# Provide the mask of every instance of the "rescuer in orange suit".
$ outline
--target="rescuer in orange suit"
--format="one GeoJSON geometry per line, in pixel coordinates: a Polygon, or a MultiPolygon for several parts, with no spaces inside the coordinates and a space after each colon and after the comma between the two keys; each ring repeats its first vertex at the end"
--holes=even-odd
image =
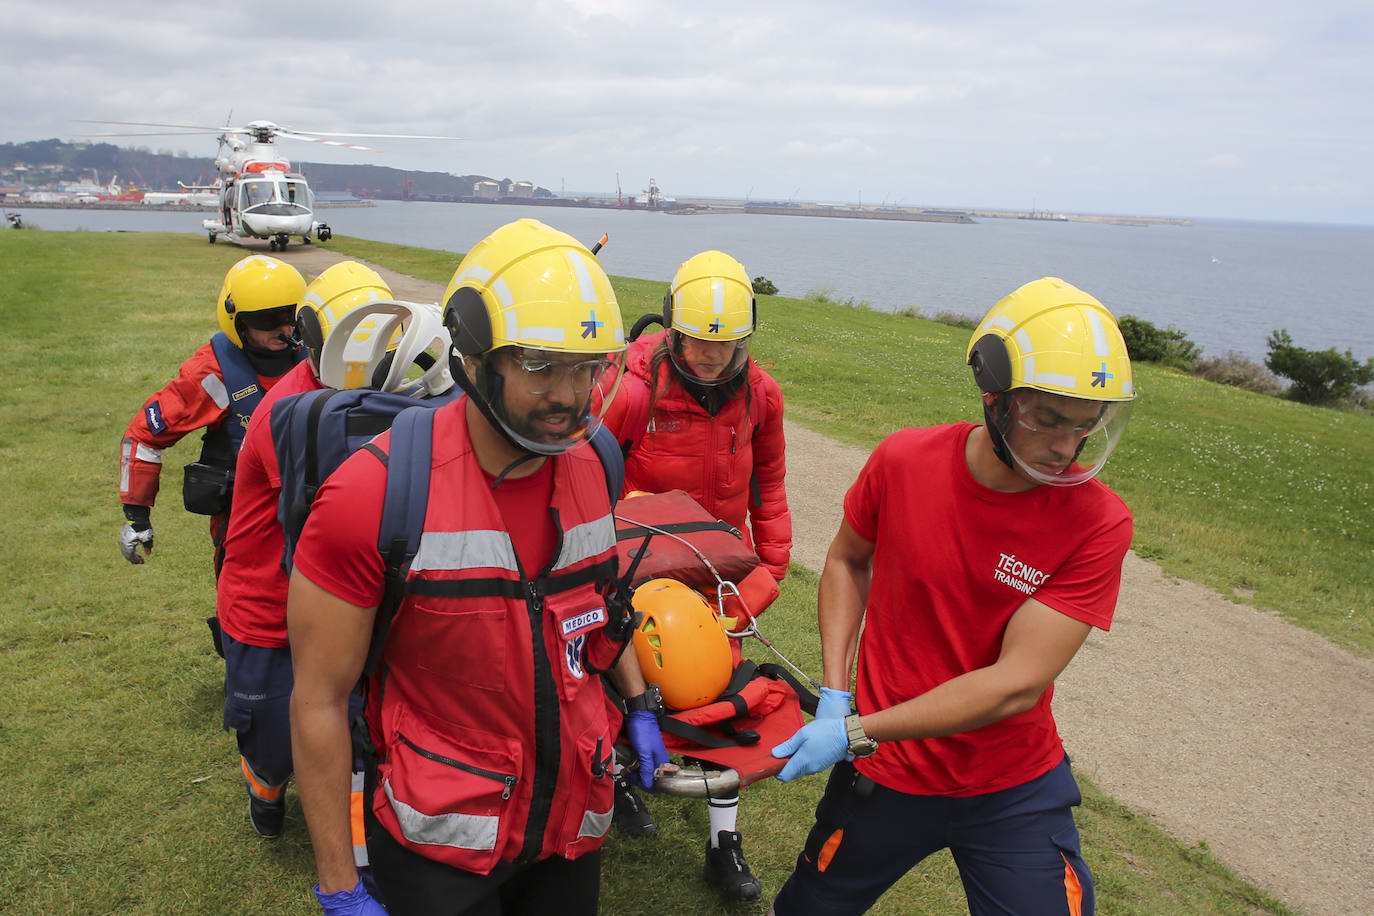
{"type": "Polygon", "coordinates": [[[119,492],[126,523],[119,535],[120,552],[130,563],[143,564],[153,548],[155,534],[149,517],[159,489],[163,451],[198,429],[206,429],[200,460],[188,467],[183,499],[188,510],[210,516],[210,534],[215,547],[215,566],[218,573],[231,498],[235,458],[253,410],[266,392],[303,357],[295,333],[295,318],[307,285],[295,267],[271,257],[254,254],[237,262],[227,273],[215,305],[220,331],[182,364],[177,375],[146,401],[123,435],[121,447],[119,492]]]}

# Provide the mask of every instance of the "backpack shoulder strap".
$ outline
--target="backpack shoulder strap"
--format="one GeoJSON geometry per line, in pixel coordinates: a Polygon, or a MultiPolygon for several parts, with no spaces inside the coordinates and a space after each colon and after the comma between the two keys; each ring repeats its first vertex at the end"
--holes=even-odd
{"type": "Polygon", "coordinates": [[[322,480],[319,458],[319,435],[320,417],[331,399],[340,393],[338,389],[325,389],[313,395],[305,420],[304,461],[304,495],[306,506],[312,504],[322,480]]]}
{"type": "Polygon", "coordinates": [[[398,414],[392,425],[389,454],[383,454],[380,448],[370,443],[363,447],[381,460],[387,468],[387,481],[378,538],[378,549],[385,563],[384,592],[376,614],[372,638],[363,672],[364,679],[370,678],[375,672],[383,651],[392,620],[404,596],[405,577],[420,544],[429,496],[434,410],[421,407],[407,409],[398,414]]]}
{"type": "Polygon", "coordinates": [[[625,476],[624,452],[612,433],[604,426],[598,426],[591,438],[591,444],[601,460],[605,474],[607,487],[611,508],[614,510],[624,486],[625,476]]]}

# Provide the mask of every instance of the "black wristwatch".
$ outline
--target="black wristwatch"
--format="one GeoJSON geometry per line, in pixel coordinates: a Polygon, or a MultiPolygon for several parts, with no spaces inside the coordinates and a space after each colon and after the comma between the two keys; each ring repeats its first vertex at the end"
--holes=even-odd
{"type": "Polygon", "coordinates": [[[659,685],[650,683],[642,694],[623,700],[627,712],[642,711],[649,711],[658,714],[663,713],[664,707],[659,685]]]}
{"type": "Polygon", "coordinates": [[[848,745],[848,752],[857,758],[871,756],[878,748],[878,741],[867,735],[862,727],[860,714],[851,714],[844,719],[844,723],[848,745]]]}

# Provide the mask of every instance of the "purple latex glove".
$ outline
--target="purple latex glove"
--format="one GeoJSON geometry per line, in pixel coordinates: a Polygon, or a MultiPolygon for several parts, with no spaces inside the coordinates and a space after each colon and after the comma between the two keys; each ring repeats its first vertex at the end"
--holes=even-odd
{"type": "Polygon", "coordinates": [[[843,759],[849,759],[848,742],[843,718],[817,718],[800,729],[789,739],[771,750],[772,755],[777,758],[792,757],[776,778],[785,782],[803,776],[821,772],[843,759]]]}
{"type": "Polygon", "coordinates": [[[368,892],[360,879],[358,883],[352,890],[335,892],[327,894],[321,892],[318,883],[313,889],[323,908],[324,916],[386,916],[386,910],[368,892]]]}
{"type": "Polygon", "coordinates": [[[664,742],[656,714],[648,710],[636,710],[627,714],[625,723],[631,744],[639,758],[639,782],[644,789],[652,791],[655,772],[660,765],[672,763],[664,742]]]}

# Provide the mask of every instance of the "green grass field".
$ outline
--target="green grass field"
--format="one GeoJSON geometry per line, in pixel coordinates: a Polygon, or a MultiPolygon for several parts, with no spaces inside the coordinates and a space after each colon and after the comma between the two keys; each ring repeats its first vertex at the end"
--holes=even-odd
{"type": "MultiPolygon", "coordinates": [[[[0,492],[5,493],[4,566],[0,570],[0,672],[9,690],[0,720],[0,762],[12,795],[0,814],[0,910],[22,913],[317,913],[308,839],[293,792],[284,837],[267,843],[250,832],[232,738],[218,728],[223,672],[202,620],[214,609],[207,526],[179,506],[180,467],[197,456],[193,438],[166,453],[165,492],[152,516],[158,540],[151,564],[132,567],[118,553],[117,444],[134,411],[214,329],[211,305],[225,271],[244,251],[191,235],[0,232],[0,342],[6,394],[0,401],[0,492]]],[[[1147,366],[1140,369],[1141,404],[1107,476],[1137,512],[1137,549],[1172,571],[1270,609],[1362,653],[1371,652],[1369,496],[1374,427],[1369,417],[1308,408],[1227,389],[1147,366]]],[[[976,398],[961,357],[968,333],[925,321],[790,299],[767,298],[755,352],[783,382],[792,418],[847,442],[867,446],[897,426],[971,417],[976,398]]],[[[761,914],[789,872],[822,785],[819,775],[793,784],[761,783],[745,793],[741,822],[751,863],[764,884],[764,902],[731,907],[721,904],[699,877],[707,815],[700,801],[653,799],[662,833],[644,842],[611,837],[606,854],[603,912],[630,914],[761,914]]],[[[1283,906],[1230,875],[1199,846],[1180,845],[1082,780],[1086,801],[1078,816],[1102,914],[1288,913],[1283,906]]],[[[798,665],[820,671],[814,628],[815,575],[795,567],[781,598],[761,621],[766,632],[798,665]]],[[[965,913],[959,882],[946,856],[924,864],[881,901],[875,913],[965,913]]],[[[341,238],[331,246],[428,279],[447,281],[455,256],[341,238]]],[[[655,310],[663,283],[616,279],[626,315],[655,310]]]]}

